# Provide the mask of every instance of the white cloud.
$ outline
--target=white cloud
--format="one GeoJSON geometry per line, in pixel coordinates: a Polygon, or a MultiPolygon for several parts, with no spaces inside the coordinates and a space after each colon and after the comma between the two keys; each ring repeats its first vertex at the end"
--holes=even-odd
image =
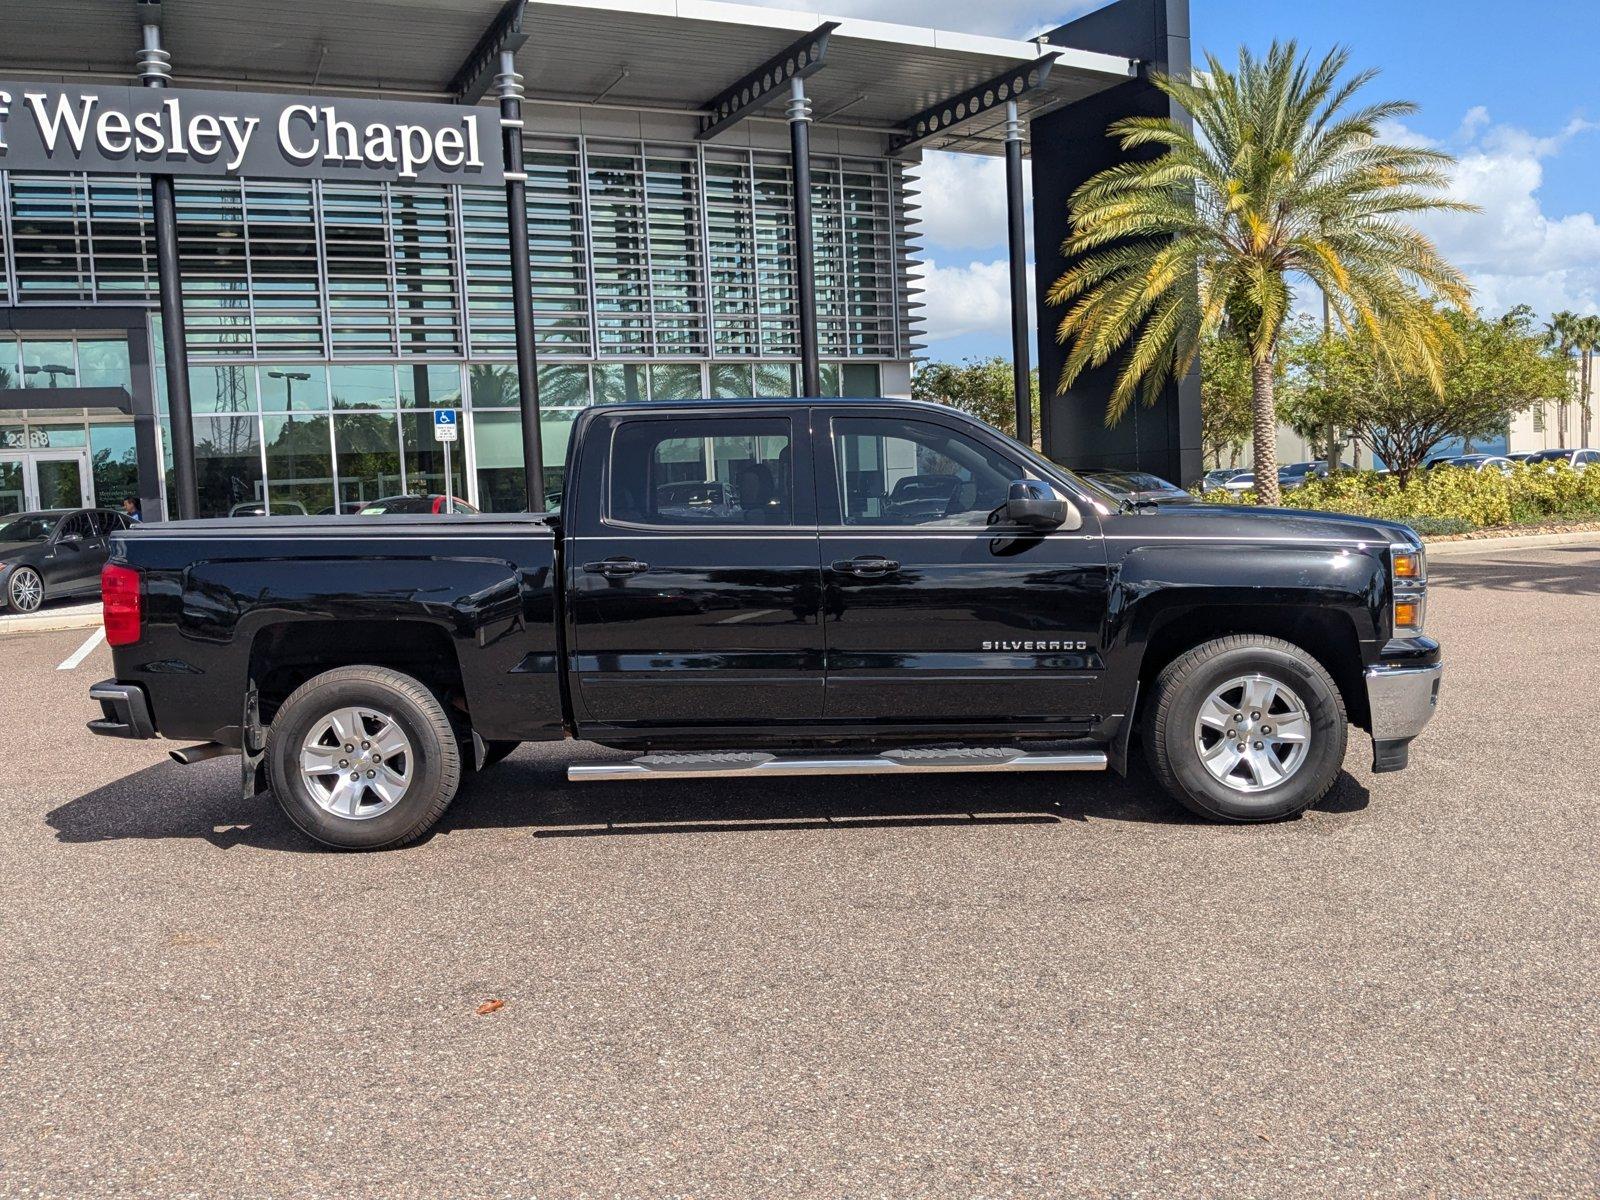
{"type": "MultiPolygon", "coordinates": [[[[992,261],[978,261],[947,267],[927,258],[913,273],[914,286],[921,286],[925,340],[937,358],[937,342],[977,334],[1008,338],[1011,318],[1009,267],[1005,258],[992,261]]],[[[1028,271],[1029,310],[1032,315],[1034,275],[1031,262],[1028,271]]]]}
{"type": "MultiPolygon", "coordinates": [[[[919,234],[932,250],[985,249],[1004,246],[1007,241],[1007,202],[1004,158],[932,151],[909,173],[916,177],[915,189],[920,193],[919,234]]],[[[1031,235],[1031,163],[1024,160],[1025,227],[1031,235]]]]}
{"type": "MultiPolygon", "coordinates": [[[[1541,197],[1546,163],[1600,127],[1576,117],[1554,135],[1538,136],[1514,126],[1494,123],[1489,110],[1481,106],[1469,110],[1451,140],[1439,144],[1459,155],[1450,196],[1481,207],[1480,214],[1437,214],[1418,221],[1445,256],[1468,273],[1480,308],[1491,315],[1525,302],[1544,315],[1562,308],[1588,312],[1600,311],[1600,225],[1591,211],[1554,215],[1545,213],[1541,197]]],[[[1399,130],[1413,143],[1426,140],[1399,130]]]]}

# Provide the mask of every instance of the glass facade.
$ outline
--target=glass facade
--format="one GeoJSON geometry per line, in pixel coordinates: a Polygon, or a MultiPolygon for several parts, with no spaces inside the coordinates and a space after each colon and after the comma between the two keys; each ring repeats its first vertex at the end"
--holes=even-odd
{"type": "MultiPolygon", "coordinates": [[[[176,191],[202,516],[250,503],[311,512],[342,510],[385,494],[446,489],[445,465],[426,408],[459,408],[463,432],[451,465],[449,488],[487,511],[517,509],[523,504],[510,269],[503,189],[421,185],[179,179],[176,191]]],[[[793,395],[798,349],[790,171],[784,152],[610,138],[529,136],[524,150],[547,480],[559,487],[572,421],[585,406],[651,399],[793,395]]],[[[891,159],[818,156],[813,159],[818,313],[826,395],[877,395],[884,364],[907,364],[916,348],[900,165],[891,159]]],[[[0,305],[150,304],[157,299],[149,188],[144,180],[0,171],[0,305]]],[[[71,331],[0,341],[0,387],[129,386],[128,344],[115,337],[74,336],[71,331]]],[[[159,319],[151,318],[155,392],[164,418],[159,319]]],[[[125,418],[100,436],[119,463],[125,418]]],[[[94,477],[117,488],[110,465],[94,477]]]]}

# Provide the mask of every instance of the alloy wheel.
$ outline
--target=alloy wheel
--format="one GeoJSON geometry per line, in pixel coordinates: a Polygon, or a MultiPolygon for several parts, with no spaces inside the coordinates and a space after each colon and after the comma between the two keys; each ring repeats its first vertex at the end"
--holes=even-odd
{"type": "Polygon", "coordinates": [[[1195,724],[1194,739],[1203,766],[1214,779],[1231,789],[1243,793],[1258,793],[1277,787],[1293,776],[1305,764],[1311,744],[1312,723],[1306,706],[1290,686],[1264,675],[1256,674],[1231,679],[1214,689],[1200,708],[1195,724]]]}
{"type": "Polygon", "coordinates": [[[30,568],[20,568],[12,574],[8,589],[9,598],[12,606],[18,611],[27,613],[35,611],[41,606],[43,599],[43,589],[41,577],[30,568]]]}
{"type": "Polygon", "coordinates": [[[366,820],[386,813],[405,797],[416,771],[415,755],[410,740],[393,715],[370,707],[354,706],[333,711],[315,723],[301,745],[299,760],[302,777],[313,800],[328,813],[345,819],[366,820]]]}

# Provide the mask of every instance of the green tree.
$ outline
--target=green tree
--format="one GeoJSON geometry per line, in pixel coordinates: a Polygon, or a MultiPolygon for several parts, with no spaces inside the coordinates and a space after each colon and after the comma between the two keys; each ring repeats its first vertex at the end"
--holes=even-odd
{"type": "Polygon", "coordinates": [[[1433,450],[1450,438],[1483,439],[1503,434],[1512,417],[1534,404],[1563,395],[1569,385],[1567,359],[1550,349],[1524,313],[1515,312],[1495,321],[1455,312],[1444,315],[1454,331],[1443,360],[1445,386],[1437,391],[1429,377],[1417,371],[1396,371],[1386,348],[1364,331],[1329,341],[1326,386],[1337,391],[1362,439],[1383,459],[1403,485],[1433,450]]]}
{"type": "MultiPolygon", "coordinates": [[[[960,364],[928,363],[918,370],[912,380],[912,398],[946,404],[967,413],[1015,437],[1016,432],[1013,364],[1000,356],[980,360],[967,359],[960,364]]],[[[1040,397],[1037,371],[1031,374],[1032,423],[1036,438],[1040,427],[1040,397]]]]}
{"type": "MultiPolygon", "coordinates": [[[[1562,310],[1552,314],[1544,329],[1546,345],[1555,350],[1563,362],[1570,364],[1571,353],[1574,349],[1581,317],[1570,310],[1562,310]]],[[[1565,447],[1572,387],[1569,377],[1569,386],[1557,400],[1557,423],[1558,445],[1565,447]]]]}
{"type": "Polygon", "coordinates": [[[1366,329],[1392,360],[1413,367],[1437,389],[1443,386],[1442,361],[1449,330],[1434,300],[1465,306],[1470,295],[1464,279],[1404,217],[1412,213],[1469,209],[1434,193],[1449,186],[1450,155],[1380,140],[1381,124],[1416,111],[1409,101],[1350,106],[1376,72],[1362,71],[1341,82],[1350,56],[1336,49],[1314,67],[1293,42],[1273,45],[1264,60],[1242,48],[1236,70],[1208,54],[1206,71],[1187,81],[1158,75],[1156,85],[1191,114],[1197,130],[1174,119],[1143,117],[1117,121],[1109,129],[1127,151],[1165,153],[1112,167],[1085,182],[1071,199],[1072,233],[1062,247],[1072,264],[1050,288],[1049,300],[1066,308],[1057,336],[1068,347],[1061,387],[1126,348],[1106,419],[1115,422],[1137,398],[1152,403],[1165,380],[1190,370],[1204,335],[1226,327],[1248,347],[1251,354],[1254,452],[1261,502],[1277,502],[1275,356],[1297,279],[1308,281],[1327,296],[1331,314],[1340,329],[1366,329]]]}
{"type": "Polygon", "coordinates": [[[1234,463],[1251,437],[1253,428],[1252,375],[1249,351],[1241,340],[1224,331],[1211,331],[1201,342],[1202,452],[1214,467],[1222,468],[1224,457],[1234,463]]]}
{"type": "Polygon", "coordinates": [[[1304,315],[1288,324],[1280,340],[1278,384],[1275,391],[1281,420],[1309,443],[1313,456],[1325,459],[1331,468],[1336,468],[1346,447],[1354,440],[1358,417],[1352,405],[1351,396],[1335,372],[1336,356],[1342,352],[1344,336],[1326,330],[1304,315]]]}

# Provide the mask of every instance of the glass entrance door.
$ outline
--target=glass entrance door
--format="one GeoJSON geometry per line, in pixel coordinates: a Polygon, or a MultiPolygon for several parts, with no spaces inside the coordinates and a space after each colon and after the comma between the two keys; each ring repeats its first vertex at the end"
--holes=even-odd
{"type": "Polygon", "coordinates": [[[25,463],[21,456],[0,456],[0,517],[24,511],[28,508],[27,500],[25,463]]]}
{"type": "Polygon", "coordinates": [[[18,454],[0,454],[0,516],[26,511],[87,507],[93,504],[88,458],[86,451],[34,452],[18,454]]]}
{"type": "Polygon", "coordinates": [[[42,509],[73,508],[88,506],[92,503],[88,482],[87,455],[81,452],[59,454],[41,453],[30,455],[34,477],[35,507],[42,509]]]}

